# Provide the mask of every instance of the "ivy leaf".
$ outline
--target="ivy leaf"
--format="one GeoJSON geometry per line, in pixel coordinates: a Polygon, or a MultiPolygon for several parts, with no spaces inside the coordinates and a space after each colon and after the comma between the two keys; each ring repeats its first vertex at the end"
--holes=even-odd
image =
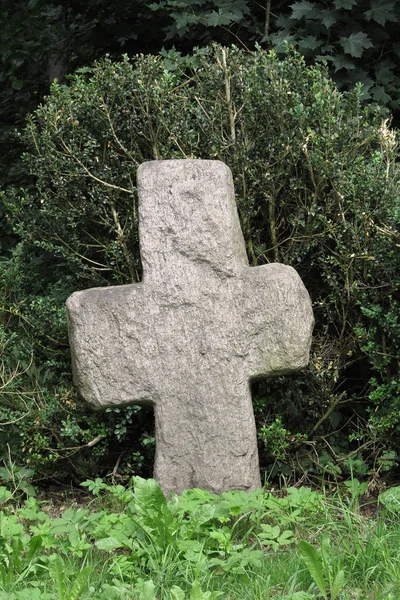
{"type": "Polygon", "coordinates": [[[224,24],[228,24],[224,22],[223,21],[223,17],[215,11],[213,11],[207,15],[207,25],[213,27],[224,24]]]}
{"type": "Polygon", "coordinates": [[[373,46],[373,44],[367,34],[360,32],[353,33],[348,37],[340,37],[340,43],[346,53],[354,57],[358,58],[362,56],[364,50],[373,46]]]}
{"type": "Polygon", "coordinates": [[[387,21],[392,22],[397,22],[397,18],[395,13],[393,11],[395,6],[395,2],[388,2],[378,0],[371,3],[371,9],[364,13],[366,17],[367,21],[373,20],[384,27],[387,21]]]}
{"type": "Polygon", "coordinates": [[[336,72],[343,68],[347,70],[351,70],[356,68],[356,66],[354,62],[347,56],[343,54],[334,57],[332,61],[335,67],[335,72],[336,72]]]}
{"type": "Polygon", "coordinates": [[[13,78],[12,83],[12,87],[13,89],[18,91],[21,90],[21,89],[23,85],[23,81],[19,79],[15,78],[13,78]]]}
{"type": "Polygon", "coordinates": [[[339,20],[340,15],[339,11],[335,10],[323,9],[320,14],[322,22],[327,29],[328,27],[328,29],[339,20]]]}
{"type": "Polygon", "coordinates": [[[340,9],[351,10],[354,5],[357,4],[357,0],[335,0],[334,2],[335,8],[340,9]]]}
{"type": "Polygon", "coordinates": [[[299,47],[302,49],[311,49],[313,50],[317,48],[323,43],[322,40],[317,40],[316,36],[308,36],[299,42],[299,47]]]}
{"type": "Polygon", "coordinates": [[[279,28],[285,29],[289,29],[291,25],[289,16],[283,14],[279,14],[275,21],[276,27],[279,28]]]}
{"type": "Polygon", "coordinates": [[[271,35],[270,38],[273,44],[274,49],[276,53],[286,53],[289,46],[296,44],[296,37],[293,35],[287,33],[287,31],[282,31],[278,33],[271,35]]]}
{"type": "Polygon", "coordinates": [[[385,88],[382,86],[374,86],[371,90],[371,92],[372,96],[375,101],[385,105],[389,103],[391,100],[391,96],[389,96],[386,92],[385,88]]]}
{"type": "Polygon", "coordinates": [[[377,82],[385,86],[391,84],[395,79],[395,75],[393,71],[395,67],[395,63],[389,60],[385,60],[379,62],[375,68],[375,73],[377,82]]]}
{"type": "Polygon", "coordinates": [[[291,19],[299,20],[303,18],[315,18],[317,10],[320,8],[320,5],[315,3],[310,2],[307,0],[303,0],[299,2],[296,2],[289,7],[292,9],[291,19]]]}

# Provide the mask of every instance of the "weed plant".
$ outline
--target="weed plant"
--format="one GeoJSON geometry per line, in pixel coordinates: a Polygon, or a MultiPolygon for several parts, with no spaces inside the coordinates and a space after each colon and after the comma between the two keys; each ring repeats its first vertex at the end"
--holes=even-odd
{"type": "Polygon", "coordinates": [[[285,600],[379,600],[394,600],[400,597],[400,570],[398,550],[400,538],[400,487],[382,493],[376,514],[368,516],[360,510],[359,497],[366,487],[354,479],[332,496],[305,487],[299,488],[290,487],[277,496],[261,489],[250,492],[228,492],[218,496],[202,490],[190,490],[167,501],[156,482],[133,477],[128,487],[107,485],[101,478],[83,483],[94,496],[84,508],[69,508],[56,518],[50,515],[46,504],[31,496],[18,506],[5,492],[1,496],[3,505],[0,514],[0,600],[211,600],[219,598],[230,600],[268,600],[274,598],[285,600]]]}

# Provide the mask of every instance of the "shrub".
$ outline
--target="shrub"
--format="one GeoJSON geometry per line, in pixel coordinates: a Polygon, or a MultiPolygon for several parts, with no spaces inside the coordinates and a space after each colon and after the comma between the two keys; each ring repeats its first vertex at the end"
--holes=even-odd
{"type": "Polygon", "coordinates": [[[326,450],[337,471],[346,471],[346,459],[375,459],[391,445],[397,451],[395,432],[400,428],[398,404],[398,343],[399,233],[396,222],[399,206],[398,138],[384,109],[362,107],[360,89],[341,94],[322,67],[308,67],[295,52],[280,61],[273,52],[251,52],[214,46],[183,57],[176,51],[114,63],[107,59],[70,77],[68,85],[53,84],[50,96],[29,119],[23,139],[28,147],[25,159],[36,180],[36,191],[10,193],[6,199],[7,213],[22,241],[3,273],[7,295],[4,310],[5,328],[16,336],[17,344],[31,349],[34,365],[52,365],[52,390],[62,374],[63,383],[70,391],[63,302],[73,289],[139,281],[141,273],[137,225],[136,168],[145,160],[173,158],[215,158],[226,162],[233,170],[236,198],[251,265],[279,261],[296,267],[312,296],[316,319],[315,336],[310,369],[298,376],[265,382],[254,386],[256,416],[262,426],[279,416],[286,431],[309,436],[309,444],[295,444],[301,463],[311,471],[318,468],[318,460],[306,458],[310,445],[326,450]]]}

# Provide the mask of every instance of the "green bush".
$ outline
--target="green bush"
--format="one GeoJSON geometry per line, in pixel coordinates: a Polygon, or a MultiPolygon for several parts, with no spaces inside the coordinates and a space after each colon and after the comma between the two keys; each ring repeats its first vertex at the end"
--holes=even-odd
{"type": "MultiPolygon", "coordinates": [[[[399,231],[397,225],[399,198],[398,139],[383,108],[362,108],[360,89],[341,94],[322,67],[308,67],[295,52],[282,61],[272,52],[251,52],[214,46],[184,58],[176,51],[114,63],[106,59],[91,69],[82,69],[64,85],[53,84],[50,96],[29,119],[23,139],[28,148],[25,159],[36,180],[36,192],[16,191],[4,198],[7,214],[22,241],[7,264],[0,265],[5,295],[1,324],[12,340],[11,349],[22,352],[36,367],[49,373],[44,404],[59,407],[60,387],[75,398],[67,411],[71,423],[87,433],[77,432],[72,443],[59,435],[65,418],[56,418],[49,429],[46,410],[36,433],[45,438],[47,447],[75,446],[103,434],[103,455],[118,428],[118,419],[91,416],[92,424],[71,390],[63,302],[73,289],[139,281],[141,274],[137,224],[136,168],[142,161],[172,158],[217,158],[229,164],[234,176],[236,198],[251,265],[279,261],[297,268],[312,297],[316,321],[311,367],[298,377],[282,378],[254,385],[255,409],[259,425],[266,426],[278,416],[290,442],[290,433],[308,435],[308,443],[294,444],[294,462],[311,472],[327,466],[315,458],[326,449],[336,471],[345,473],[350,458],[371,465],[389,447],[397,453],[400,422],[398,403],[399,231]]],[[[126,434],[135,453],[144,450],[128,424],[126,434]]],[[[17,430],[31,432],[33,424],[20,420],[17,430]]],[[[90,455],[91,469],[105,457],[90,455]]],[[[284,470],[292,467],[288,457],[277,466],[284,470]]],[[[268,469],[268,456],[262,457],[263,468],[268,469]]],[[[5,353],[5,362],[10,365],[11,353],[5,353]]]]}

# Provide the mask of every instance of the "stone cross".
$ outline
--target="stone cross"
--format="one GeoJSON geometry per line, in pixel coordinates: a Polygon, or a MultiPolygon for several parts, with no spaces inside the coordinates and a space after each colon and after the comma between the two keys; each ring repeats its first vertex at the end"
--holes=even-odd
{"type": "Polygon", "coordinates": [[[167,160],[143,163],[138,169],[139,229],[143,276],[141,283],[76,292],[66,301],[75,382],[85,400],[95,409],[133,404],[154,406],[155,416],[156,455],[154,475],[166,495],[196,487],[219,493],[229,490],[250,490],[260,486],[256,432],[250,389],[250,381],[299,369],[308,364],[313,321],[311,302],[301,279],[293,268],[279,264],[249,267],[235,202],[231,172],[223,162],[207,160],[167,160]]]}

